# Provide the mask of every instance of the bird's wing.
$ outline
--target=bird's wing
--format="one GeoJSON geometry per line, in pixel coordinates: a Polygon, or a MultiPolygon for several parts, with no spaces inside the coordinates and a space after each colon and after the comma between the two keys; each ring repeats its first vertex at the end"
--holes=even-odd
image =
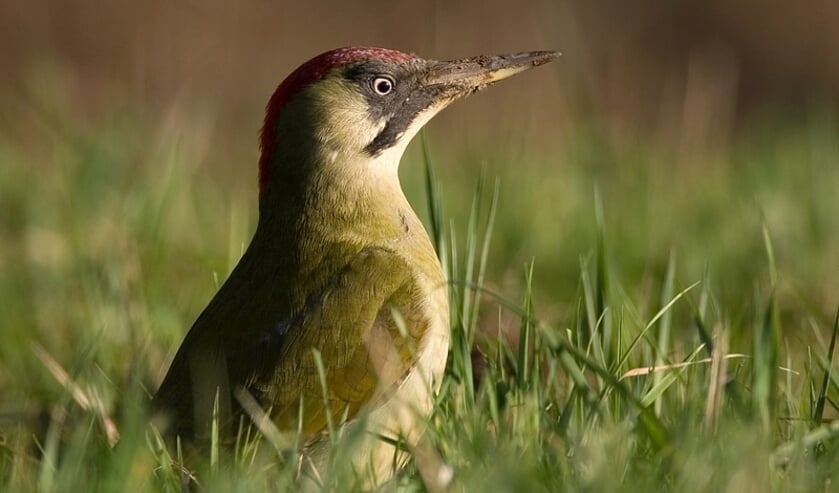
{"type": "Polygon", "coordinates": [[[227,354],[232,381],[242,383],[266,409],[271,408],[274,421],[282,427],[297,427],[301,398],[304,411],[303,430],[308,433],[325,428],[328,413],[337,423],[344,416],[351,419],[364,404],[398,383],[415,363],[415,348],[429,324],[416,273],[399,253],[380,247],[366,247],[353,257],[316,292],[310,294],[301,310],[267,328],[257,344],[240,354],[227,354]],[[324,400],[322,381],[313,350],[321,354],[328,397],[324,400]]]}

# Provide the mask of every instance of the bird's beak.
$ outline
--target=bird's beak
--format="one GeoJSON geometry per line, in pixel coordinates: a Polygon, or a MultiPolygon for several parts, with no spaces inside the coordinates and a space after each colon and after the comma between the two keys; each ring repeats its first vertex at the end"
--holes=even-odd
{"type": "Polygon", "coordinates": [[[505,55],[483,56],[449,61],[430,61],[426,71],[425,85],[440,87],[448,95],[455,98],[473,93],[497,81],[549,62],[558,57],[561,53],[550,51],[535,51],[505,55]]]}
{"type": "Polygon", "coordinates": [[[401,156],[404,148],[411,139],[433,116],[456,100],[478,91],[495,82],[529,69],[545,64],[559,56],[559,53],[550,51],[535,51],[506,55],[484,56],[448,61],[425,60],[415,65],[418,71],[416,85],[418,86],[401,104],[393,114],[379,121],[381,125],[372,141],[366,147],[367,152],[374,156],[386,149],[391,148],[399,141],[404,142],[393,155],[401,156]]]}

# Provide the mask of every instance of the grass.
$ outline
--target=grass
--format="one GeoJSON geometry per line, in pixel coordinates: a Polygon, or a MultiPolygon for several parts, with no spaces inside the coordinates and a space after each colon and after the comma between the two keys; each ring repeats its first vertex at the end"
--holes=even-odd
{"type": "MultiPolygon", "coordinates": [[[[616,144],[593,130],[569,134],[557,154],[509,157],[501,150],[480,152],[476,163],[449,166],[458,154],[436,150],[445,140],[432,137],[410,149],[402,168],[409,197],[423,214],[449,274],[453,336],[448,368],[428,430],[428,444],[418,449],[396,484],[404,490],[573,491],[823,491],[835,488],[839,467],[835,346],[839,323],[836,253],[839,243],[835,190],[839,189],[839,124],[814,110],[805,121],[765,116],[747,126],[726,150],[685,160],[643,145],[616,144]]],[[[177,491],[182,473],[171,465],[179,450],[166,450],[145,423],[142,409],[189,324],[238,259],[255,223],[252,180],[224,177],[240,168],[213,171],[213,131],[179,110],[160,120],[127,109],[80,124],[61,100],[35,105],[22,124],[0,135],[0,288],[2,331],[0,350],[0,491],[177,491]]],[[[202,490],[258,491],[293,488],[295,452],[250,438],[233,455],[215,448],[195,473],[202,490]]],[[[353,435],[340,438],[334,472],[324,480],[329,489],[348,490],[361,484],[340,464],[353,447],[353,435]]]]}

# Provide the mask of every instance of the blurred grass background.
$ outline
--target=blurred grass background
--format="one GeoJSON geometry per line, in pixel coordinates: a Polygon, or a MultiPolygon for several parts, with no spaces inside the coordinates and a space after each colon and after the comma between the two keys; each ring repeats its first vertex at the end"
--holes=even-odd
{"type": "MultiPolygon", "coordinates": [[[[521,301],[527,265],[533,262],[532,293],[536,316],[563,329],[572,326],[580,305],[581,276],[597,252],[596,204],[602,204],[602,229],[611,285],[646,320],[660,310],[669,281],[677,292],[699,280],[713,295],[717,321],[731,327],[732,351],[746,351],[770,290],[778,308],[782,358],[801,363],[813,344],[824,347],[839,298],[839,30],[834,29],[839,3],[811,1],[793,8],[785,2],[651,1],[637,3],[566,1],[421,3],[364,1],[285,4],[273,2],[99,2],[71,1],[0,2],[0,235],[0,414],[5,466],[38,456],[20,453],[55,420],[55,403],[67,402],[67,392],[31,350],[37,344],[111,409],[124,405],[126,388],[153,391],[186,330],[233,266],[249,240],[256,221],[256,138],[266,100],[285,75],[314,54],[337,46],[365,44],[391,47],[438,59],[533,49],[562,50],[560,61],[495,87],[445,111],[424,132],[450,224],[462,241],[479,174],[499,182],[499,200],[485,282],[487,289],[521,301]],[[766,225],[774,250],[779,280],[773,284],[762,231],[766,225]]],[[[403,184],[415,208],[427,219],[422,149],[414,142],[402,163],[403,184]]],[[[695,348],[690,309],[674,312],[671,358],[678,361],[695,348]]],[[[517,339],[518,317],[491,307],[483,311],[481,325],[492,334],[501,327],[517,339]]]]}

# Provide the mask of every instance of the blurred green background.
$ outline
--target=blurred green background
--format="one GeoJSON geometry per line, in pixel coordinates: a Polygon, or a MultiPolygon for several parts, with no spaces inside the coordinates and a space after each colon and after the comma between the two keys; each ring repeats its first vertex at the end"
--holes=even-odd
{"type": "MultiPolygon", "coordinates": [[[[839,39],[838,2],[614,1],[308,2],[14,1],[0,1],[0,318],[0,412],[37,421],[45,405],[66,394],[30,348],[38,344],[80,381],[89,381],[105,402],[115,402],[122,386],[139,381],[152,392],[186,330],[238,259],[256,223],[257,136],[265,102],[284,76],[312,55],[342,45],[378,45],[439,59],[536,49],[557,49],[564,54],[559,61],[496,86],[445,111],[424,132],[451,225],[463,232],[478,175],[499,181],[499,202],[488,266],[487,286],[518,301],[527,263],[534,261],[534,290],[538,317],[562,325],[576,310],[581,262],[590,257],[596,243],[596,203],[600,195],[607,251],[615,283],[647,317],[658,309],[668,261],[675,259],[677,289],[704,278],[716,293],[720,320],[751,318],[769,274],[761,226],[767,224],[779,268],[778,298],[785,342],[796,346],[816,326],[827,327],[839,301],[839,39]]],[[[408,197],[427,218],[421,145],[412,144],[400,170],[408,197]]],[[[487,324],[497,324],[498,313],[489,309],[487,324]]]]}

